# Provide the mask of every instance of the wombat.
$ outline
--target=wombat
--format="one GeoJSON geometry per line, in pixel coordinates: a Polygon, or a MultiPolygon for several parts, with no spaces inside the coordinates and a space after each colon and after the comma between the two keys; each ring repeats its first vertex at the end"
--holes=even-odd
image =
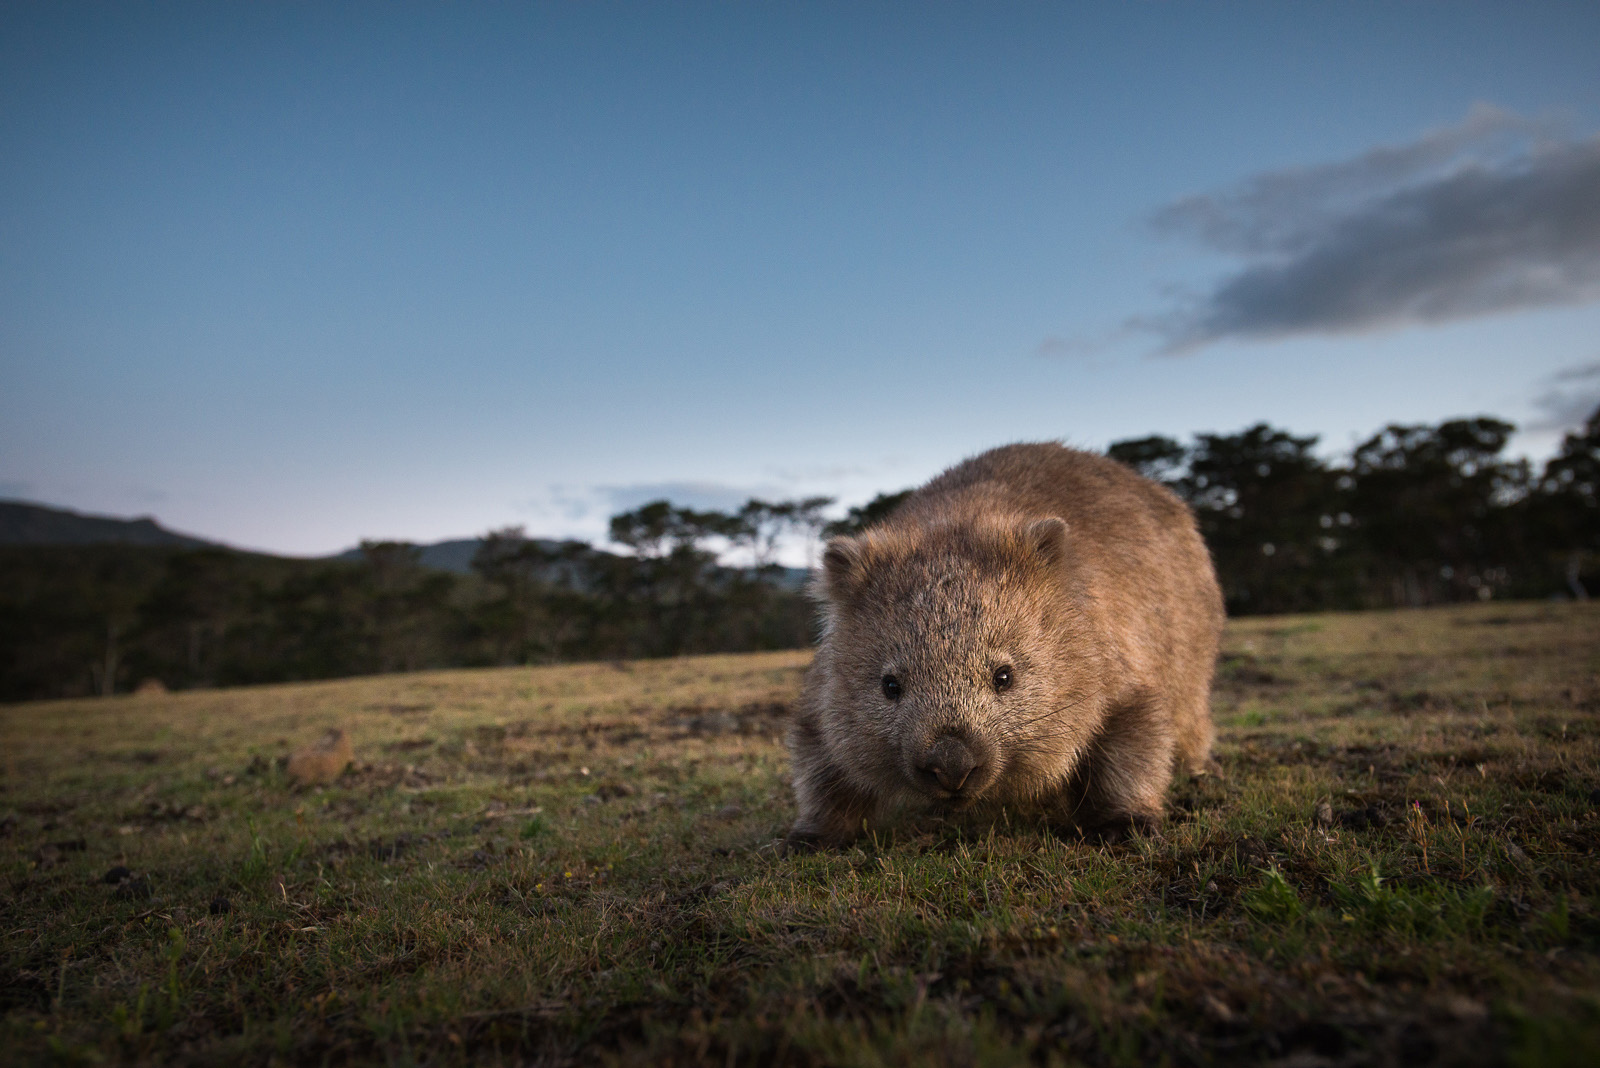
{"type": "Polygon", "coordinates": [[[1106,834],[1159,823],[1174,764],[1197,774],[1205,768],[1213,736],[1208,697],[1225,612],[1211,560],[1188,507],[1167,489],[1102,456],[1047,442],[1000,447],[951,468],[914,493],[877,527],[828,542],[813,590],[823,609],[823,634],[788,738],[799,814],[787,846],[840,845],[896,806],[963,808],[984,802],[1020,807],[1064,828],[1106,834]]]}

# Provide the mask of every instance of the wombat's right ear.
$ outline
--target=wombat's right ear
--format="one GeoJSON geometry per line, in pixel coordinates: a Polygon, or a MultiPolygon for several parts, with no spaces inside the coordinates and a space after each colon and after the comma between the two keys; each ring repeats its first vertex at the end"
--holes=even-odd
{"type": "Polygon", "coordinates": [[[1065,521],[1058,517],[1047,517],[1028,524],[1025,533],[1028,544],[1037,557],[1050,565],[1059,565],[1065,554],[1068,529],[1065,521]]]}
{"type": "Polygon", "coordinates": [[[865,557],[865,547],[860,540],[846,536],[832,538],[827,544],[822,557],[821,591],[830,599],[842,598],[853,584],[855,578],[861,571],[865,557]]]}

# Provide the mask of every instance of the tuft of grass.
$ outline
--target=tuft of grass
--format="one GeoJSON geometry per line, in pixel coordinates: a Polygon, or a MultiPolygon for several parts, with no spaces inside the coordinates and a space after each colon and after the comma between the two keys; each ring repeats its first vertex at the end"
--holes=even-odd
{"type": "Polygon", "coordinates": [[[1262,870],[1260,883],[1243,895],[1242,901],[1246,909],[1257,919],[1267,924],[1287,924],[1299,918],[1305,909],[1296,890],[1276,867],[1270,867],[1262,870]]]}

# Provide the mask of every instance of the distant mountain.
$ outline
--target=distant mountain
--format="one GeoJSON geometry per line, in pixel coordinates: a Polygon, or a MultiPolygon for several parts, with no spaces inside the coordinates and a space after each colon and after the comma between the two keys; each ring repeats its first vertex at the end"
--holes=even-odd
{"type": "MultiPolygon", "coordinates": [[[[183,548],[226,548],[222,544],[165,529],[150,517],[127,519],[89,515],[27,502],[0,500],[0,545],[50,545],[113,544],[183,548]]],[[[462,575],[472,573],[471,561],[483,540],[476,538],[462,538],[417,545],[420,563],[426,567],[462,575]]],[[[810,574],[803,568],[782,568],[770,578],[781,588],[799,589],[810,574]]],[[[358,546],[333,555],[332,559],[358,561],[364,556],[358,546]]],[[[555,551],[562,543],[548,539],[535,539],[544,549],[555,551]]]]}
{"type": "Polygon", "coordinates": [[[168,530],[149,517],[126,519],[82,514],[69,510],[20,501],[0,501],[0,545],[68,545],[109,543],[190,548],[222,547],[217,543],[168,530]]]}
{"type": "MultiPolygon", "coordinates": [[[[413,544],[419,552],[419,561],[423,566],[459,574],[472,573],[471,562],[483,539],[466,539],[455,539],[423,544],[413,544]]],[[[772,574],[770,581],[781,588],[795,590],[802,588],[810,575],[808,569],[785,567],[772,574]]],[[[333,559],[358,561],[364,554],[358,546],[337,554],[333,559]]],[[[531,539],[549,552],[558,549],[562,543],[552,539],[531,539]]],[[[558,565],[547,578],[555,578],[555,572],[565,565],[558,565]]],[[[607,554],[608,550],[596,548],[597,553],[607,554]]]]}
{"type": "MultiPolygon", "coordinates": [[[[423,566],[459,574],[471,573],[471,561],[481,543],[481,539],[470,538],[448,540],[414,546],[419,550],[419,561],[423,566]]],[[[337,554],[334,558],[342,560],[360,560],[363,556],[361,547],[354,547],[337,554]]],[[[545,542],[546,546],[554,546],[555,542],[545,542]]]]}

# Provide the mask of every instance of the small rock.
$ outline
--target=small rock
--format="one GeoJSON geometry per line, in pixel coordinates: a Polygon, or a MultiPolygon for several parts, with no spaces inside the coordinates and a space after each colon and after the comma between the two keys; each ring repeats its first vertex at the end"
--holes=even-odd
{"type": "Polygon", "coordinates": [[[217,894],[210,902],[208,908],[209,914],[214,916],[226,914],[231,911],[232,906],[230,900],[226,897],[217,894]]]}
{"type": "Polygon", "coordinates": [[[46,870],[62,862],[64,853],[80,852],[86,849],[86,840],[80,839],[68,840],[42,844],[34,851],[33,858],[40,870],[46,870]]]}
{"type": "Polygon", "coordinates": [[[1377,806],[1368,806],[1364,808],[1341,811],[1336,816],[1337,823],[1341,826],[1350,829],[1359,830],[1371,827],[1384,827],[1388,821],[1387,816],[1377,806]]]}
{"type": "Polygon", "coordinates": [[[119,865],[111,868],[103,875],[102,882],[111,885],[117,885],[132,879],[132,872],[128,867],[119,865]]]}
{"type": "Polygon", "coordinates": [[[288,759],[286,767],[287,775],[298,784],[304,786],[329,784],[336,780],[353,761],[353,750],[346,734],[340,729],[335,728],[329,730],[316,742],[295,751],[288,759]]]}
{"type": "Polygon", "coordinates": [[[1235,1018],[1235,1013],[1226,1003],[1213,994],[1205,994],[1202,1000],[1204,1008],[1208,1016],[1220,1023],[1231,1023],[1235,1018]]]}
{"type": "Polygon", "coordinates": [[[153,891],[148,879],[142,876],[121,883],[116,888],[113,895],[116,899],[128,901],[149,899],[152,895],[153,891]]]}
{"type": "Polygon", "coordinates": [[[1459,1020],[1465,1021],[1486,1019],[1488,1015],[1488,1009],[1484,1004],[1470,997],[1459,994],[1450,994],[1443,999],[1442,1006],[1450,1015],[1459,1020]]]}
{"type": "Polygon", "coordinates": [[[1332,826],[1334,822],[1334,815],[1330,801],[1323,800],[1316,805],[1313,816],[1313,824],[1318,827],[1327,828],[1332,826]]]}
{"type": "Polygon", "coordinates": [[[1402,1027],[1396,1042],[1396,1051],[1402,1064],[1430,1064],[1438,1057],[1439,1049],[1437,1041],[1425,1031],[1421,1024],[1414,1021],[1402,1027]]]}

